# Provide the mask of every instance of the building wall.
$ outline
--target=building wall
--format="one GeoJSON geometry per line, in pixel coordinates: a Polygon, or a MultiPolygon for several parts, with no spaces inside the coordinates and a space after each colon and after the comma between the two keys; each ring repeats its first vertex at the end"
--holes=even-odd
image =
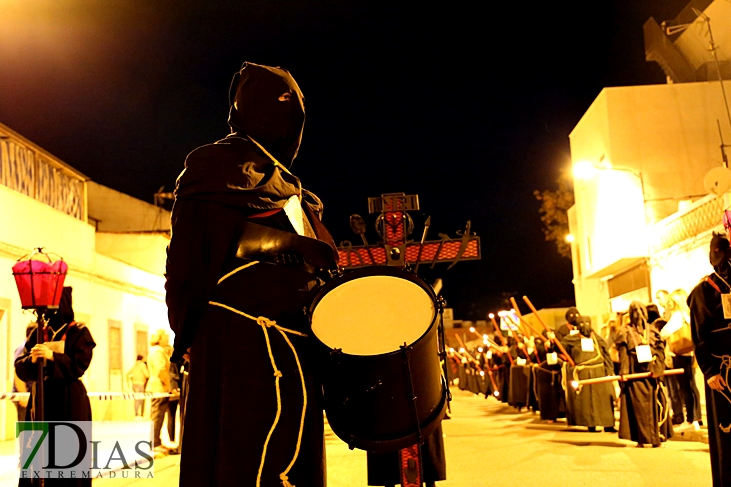
{"type": "MultiPolygon", "coordinates": [[[[657,290],[692,289],[701,277],[711,272],[707,247],[712,229],[720,230],[721,211],[731,204],[729,196],[708,195],[703,179],[709,170],[722,165],[718,120],[726,143],[731,142],[731,128],[727,120],[719,82],[708,82],[609,88],[603,90],[587,111],[570,135],[573,164],[587,163],[596,169],[590,177],[576,178],[574,182],[576,204],[569,212],[570,230],[575,239],[572,248],[574,264],[574,283],[577,306],[582,313],[594,317],[594,323],[599,325],[635,298],[646,302],[653,299],[657,290]],[[626,293],[617,295],[619,278],[625,278],[626,293]]],[[[731,82],[726,82],[726,89],[731,94],[731,82]]]]}
{"type": "MultiPolygon", "coordinates": [[[[677,210],[677,200],[653,201],[662,198],[698,197],[707,193],[703,185],[703,178],[709,169],[721,165],[720,141],[717,120],[720,120],[724,141],[731,142],[731,134],[719,82],[690,83],[604,88],[569,136],[573,164],[583,161],[615,168],[628,169],[641,174],[644,188],[648,223],[658,221],[677,210]]],[[[731,93],[731,81],[725,81],[727,93],[731,93]]]]}
{"type": "MultiPolygon", "coordinates": [[[[159,328],[168,329],[167,310],[164,300],[164,256],[167,239],[159,235],[97,235],[93,226],[80,219],[66,214],[30,197],[0,185],[0,269],[5,269],[4,277],[0,278],[0,374],[3,391],[11,391],[13,374],[13,352],[24,340],[26,327],[35,317],[22,309],[10,268],[18,259],[40,246],[63,257],[70,267],[65,284],[74,287],[74,307],[78,321],[85,321],[97,344],[90,367],[82,378],[89,391],[128,390],[123,377],[136,361],[138,331],[147,330],[150,334],[159,328]],[[121,363],[117,370],[110,370],[110,322],[120,326],[121,363]]],[[[92,399],[94,419],[120,419],[133,417],[132,401],[100,401],[92,399]]],[[[8,401],[0,401],[0,440],[14,438],[15,405],[8,401]]]]}

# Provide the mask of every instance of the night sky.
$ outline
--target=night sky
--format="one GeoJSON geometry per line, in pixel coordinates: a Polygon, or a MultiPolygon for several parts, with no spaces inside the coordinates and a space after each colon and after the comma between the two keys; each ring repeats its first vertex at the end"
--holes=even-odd
{"type": "Polygon", "coordinates": [[[305,94],[306,120],[303,144],[292,171],[325,202],[324,221],[337,240],[360,241],[349,229],[348,216],[358,212],[368,221],[370,243],[379,240],[373,226],[375,215],[367,215],[367,198],[389,192],[417,193],[422,211],[411,213],[417,226],[412,238],[419,240],[425,217],[432,215],[431,240],[440,232],[453,236],[471,219],[473,231],[482,237],[483,261],[461,263],[447,273],[445,264],[423,275],[427,280],[444,279],[443,294],[459,319],[483,319],[488,311],[497,311],[505,294],[528,294],[539,308],[573,300],[570,260],[559,257],[553,244],[544,242],[534,190],[551,188],[570,165],[568,134],[603,87],[666,82],[658,65],[644,61],[642,25],[651,15],[659,22],[674,18],[688,0],[547,2],[470,2],[415,3],[407,7],[396,2],[256,1],[219,2],[112,0],[84,1],[0,0],[0,120],[100,183],[150,202],[160,186],[171,192],[188,152],[227,135],[228,87],[243,61],[282,66],[291,72],[305,94]]]}

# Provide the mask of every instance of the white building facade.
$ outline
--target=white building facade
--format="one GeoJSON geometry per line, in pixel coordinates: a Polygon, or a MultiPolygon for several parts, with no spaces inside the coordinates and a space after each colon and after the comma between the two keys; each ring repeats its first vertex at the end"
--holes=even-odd
{"type": "MultiPolygon", "coordinates": [[[[124,377],[135,361],[137,354],[146,355],[150,334],[159,328],[168,328],[164,286],[165,249],[168,241],[169,212],[89,181],[86,177],[8,127],[0,125],[0,269],[5,269],[5,277],[0,277],[0,372],[4,393],[11,390],[14,376],[13,353],[24,341],[26,326],[35,319],[31,313],[22,310],[11,269],[16,261],[39,246],[62,257],[70,265],[65,285],[73,287],[73,302],[77,320],[88,326],[97,344],[90,367],[82,379],[89,391],[117,391],[128,390],[124,377]]],[[[95,401],[91,402],[95,419],[124,419],[134,415],[131,406],[125,401],[95,401]]],[[[0,440],[14,438],[15,406],[9,401],[0,401],[0,440]]]]}

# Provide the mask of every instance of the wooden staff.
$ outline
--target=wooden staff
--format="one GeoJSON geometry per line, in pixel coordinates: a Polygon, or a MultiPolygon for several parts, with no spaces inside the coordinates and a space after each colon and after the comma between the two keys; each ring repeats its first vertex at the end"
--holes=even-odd
{"type": "MultiPolygon", "coordinates": [[[[643,373],[638,373],[623,375],[617,375],[594,378],[586,379],[572,382],[572,386],[576,389],[585,385],[598,384],[616,381],[624,382],[627,381],[652,377],[652,372],[645,372],[643,373]]],[[[682,375],[685,371],[681,368],[676,369],[669,369],[664,371],[663,376],[678,375],[682,375]]]]}
{"type": "MultiPolygon", "coordinates": [[[[468,352],[466,346],[461,338],[458,333],[455,333],[455,337],[456,337],[461,346],[465,351],[464,353],[471,362],[474,363],[481,373],[482,372],[484,375],[484,370],[477,360],[468,352]]],[[[493,387],[493,390],[497,391],[497,387],[494,381],[492,371],[489,366],[487,368],[488,376],[490,380],[493,387]]]]}
{"type": "Polygon", "coordinates": [[[523,296],[523,299],[529,307],[534,315],[547,332],[550,333],[551,340],[559,349],[571,366],[575,368],[575,363],[572,358],[567,352],[561,343],[555,337],[554,333],[543,321],[540,317],[536,309],[531,302],[527,296],[523,296]]]}
{"type": "MultiPolygon", "coordinates": [[[[503,336],[499,326],[496,321],[493,314],[490,314],[489,317],[491,320],[493,324],[495,331],[496,335],[499,336],[502,346],[506,347],[507,345],[505,337],[503,336]]],[[[509,359],[511,365],[515,364],[511,355],[508,350],[507,355],[509,359]]]]}
{"type": "Polygon", "coordinates": [[[528,352],[527,347],[524,340],[526,336],[523,329],[519,325],[519,323],[517,323],[508,315],[506,315],[510,322],[514,324],[516,328],[515,332],[521,336],[517,337],[523,341],[518,343],[517,348],[525,350],[526,360],[528,365],[532,365],[532,361],[528,352]]]}
{"type": "Polygon", "coordinates": [[[510,300],[520,321],[525,325],[534,333],[539,337],[543,335],[533,327],[531,323],[524,319],[520,311],[514,298],[515,297],[511,297],[510,300]]]}
{"type": "Polygon", "coordinates": [[[488,337],[486,336],[488,335],[483,335],[479,334],[474,328],[470,330],[472,331],[471,332],[480,338],[483,342],[483,344],[486,340],[489,345],[494,347],[499,348],[499,345],[488,337]]]}

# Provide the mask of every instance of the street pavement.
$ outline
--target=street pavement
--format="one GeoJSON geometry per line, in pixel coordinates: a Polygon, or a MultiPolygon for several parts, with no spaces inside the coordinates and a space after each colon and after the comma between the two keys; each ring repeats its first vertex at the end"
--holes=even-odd
{"type": "MultiPolygon", "coordinates": [[[[452,419],[443,422],[447,460],[447,481],[437,483],[438,487],[473,487],[478,486],[501,487],[575,487],[604,485],[630,487],[708,487],[711,483],[708,445],[698,442],[672,439],[660,448],[636,448],[633,443],[618,439],[616,433],[590,433],[581,428],[568,428],[565,423],[547,424],[531,413],[521,413],[496,401],[458,390],[453,390],[452,419]]],[[[366,454],[359,450],[351,450],[328,430],[326,440],[329,487],[353,487],[366,486],[366,454]]],[[[154,480],[94,480],[94,486],[125,487],[177,487],[179,456],[169,456],[156,460],[154,480]]],[[[0,477],[0,486],[13,485],[6,471],[0,477]]]]}

